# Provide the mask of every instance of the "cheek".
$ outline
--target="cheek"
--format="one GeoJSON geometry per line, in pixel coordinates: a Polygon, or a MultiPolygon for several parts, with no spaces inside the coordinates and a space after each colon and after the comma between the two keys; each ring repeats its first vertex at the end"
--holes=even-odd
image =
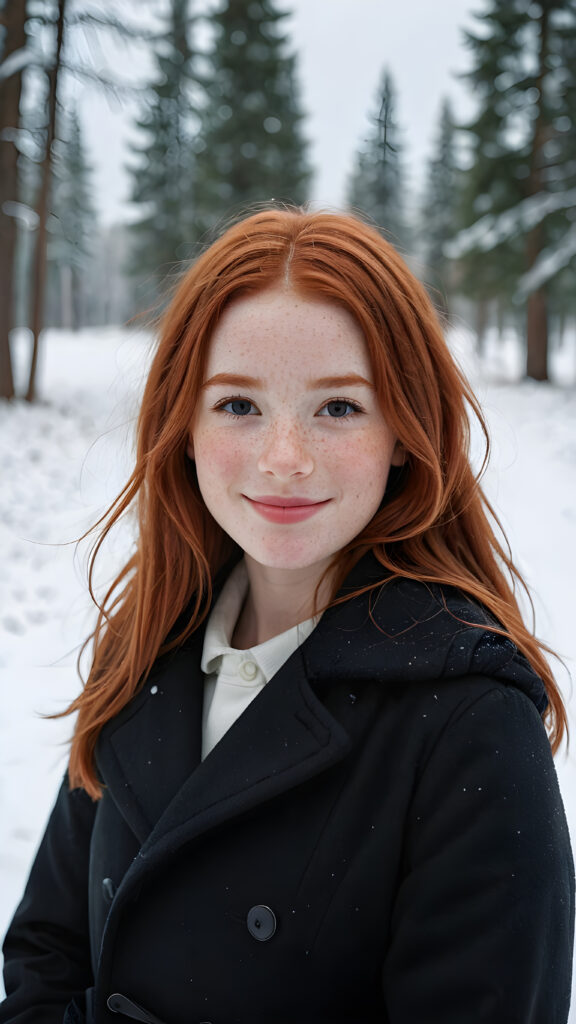
{"type": "Polygon", "coordinates": [[[349,479],[363,493],[370,491],[383,493],[389,470],[393,446],[387,435],[382,435],[349,443],[342,446],[334,451],[334,458],[338,462],[341,474],[345,477],[347,474],[349,479]]]}
{"type": "Polygon", "coordinates": [[[194,436],[194,455],[199,482],[205,485],[214,487],[234,477],[242,461],[242,455],[241,446],[237,444],[228,436],[224,437],[217,433],[201,433],[194,436]]]}

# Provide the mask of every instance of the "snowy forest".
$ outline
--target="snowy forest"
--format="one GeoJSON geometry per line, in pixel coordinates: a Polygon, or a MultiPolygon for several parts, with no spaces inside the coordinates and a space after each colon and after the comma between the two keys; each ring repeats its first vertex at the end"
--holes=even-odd
{"type": "MultiPolygon", "coordinates": [[[[291,0],[0,0],[0,935],[14,911],[66,761],[72,719],[54,718],[75,698],[80,685],[77,656],[96,619],[87,584],[88,532],[124,486],[133,466],[133,426],[154,340],[153,326],[181,272],[226,224],[264,202],[315,204],[316,163],[300,52],[291,29],[291,0]],[[107,224],[80,97],[88,92],[131,111],[127,215],[107,224]],[[135,70],[132,54],[135,46],[147,59],[135,70]]],[[[426,158],[415,175],[400,83],[385,34],[348,163],[341,206],[370,220],[402,253],[427,288],[445,326],[448,343],[480,399],[492,439],[491,460],[482,482],[534,601],[521,609],[546,644],[571,717],[571,746],[555,760],[573,842],[576,836],[573,682],[576,658],[573,591],[576,557],[576,0],[471,0],[469,22],[460,29],[464,70],[459,82],[471,112],[458,115],[451,94],[440,97],[426,158]]],[[[131,549],[132,527],[128,516],[104,552],[94,592],[104,591],[131,549]]],[[[484,438],[471,429],[471,463],[482,466],[484,438]]],[[[320,6],[329,32],[331,0],[304,0],[320,6]]],[[[426,68],[410,70],[426,90],[426,68]]],[[[359,0],[340,0],[349,4],[352,29],[359,0]]],[[[569,1022],[576,1024],[576,999],[569,1022]]]]}
{"type": "MultiPolygon", "coordinates": [[[[82,0],[4,0],[0,25],[0,396],[10,398],[15,393],[10,342],[12,328],[28,328],[31,338],[25,397],[35,398],[37,355],[43,329],[120,324],[162,302],[173,277],[212,238],[219,225],[256,203],[272,199],[302,204],[309,199],[315,168],[311,165],[297,52],[285,26],[289,8],[280,0],[222,0],[208,13],[199,13],[192,0],[150,4],[144,19],[133,4],[131,20],[82,0]],[[91,167],[74,98],[74,82],[119,99],[135,90],[127,72],[106,59],[108,44],[137,40],[149,50],[151,73],[147,86],[138,88],[139,115],[128,170],[131,182],[130,221],[99,228],[91,167]]],[[[550,377],[550,351],[574,343],[576,232],[576,3],[572,0],[482,0],[474,13],[475,27],[462,32],[468,63],[466,85],[475,101],[475,115],[463,122],[455,117],[448,97],[440,106],[435,140],[420,195],[410,187],[405,135],[399,113],[401,103],[383,46],[380,80],[367,100],[362,144],[352,157],[344,204],[370,218],[405,255],[428,286],[442,316],[462,315],[474,330],[480,354],[491,326],[500,335],[513,328],[525,341],[523,373],[538,381],[550,377]]]]}

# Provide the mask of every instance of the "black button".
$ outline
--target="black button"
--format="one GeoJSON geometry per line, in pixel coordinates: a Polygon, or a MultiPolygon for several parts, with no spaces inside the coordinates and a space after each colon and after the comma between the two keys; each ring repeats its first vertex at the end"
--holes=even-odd
{"type": "Polygon", "coordinates": [[[112,902],[116,891],[116,886],[111,878],[107,877],[108,878],[103,879],[102,886],[102,890],[104,898],[109,902],[112,902]]]}
{"type": "Polygon", "coordinates": [[[253,937],[259,941],[266,941],[272,938],[276,931],[277,925],[276,916],[270,907],[263,905],[256,905],[249,910],[247,917],[247,926],[250,933],[253,937]]]}

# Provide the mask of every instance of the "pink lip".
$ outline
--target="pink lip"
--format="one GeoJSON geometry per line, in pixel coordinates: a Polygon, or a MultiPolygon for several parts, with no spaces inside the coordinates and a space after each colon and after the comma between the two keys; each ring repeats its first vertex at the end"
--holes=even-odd
{"type": "Polygon", "coordinates": [[[273,506],[290,507],[303,507],[323,503],[310,500],[309,498],[297,496],[288,497],[263,495],[249,500],[262,504],[273,506]]]}
{"type": "Polygon", "coordinates": [[[257,499],[247,498],[252,506],[261,516],[269,521],[282,524],[288,524],[302,521],[312,516],[332,499],[315,502],[303,497],[297,497],[286,498],[274,496],[262,496],[257,499]]]}

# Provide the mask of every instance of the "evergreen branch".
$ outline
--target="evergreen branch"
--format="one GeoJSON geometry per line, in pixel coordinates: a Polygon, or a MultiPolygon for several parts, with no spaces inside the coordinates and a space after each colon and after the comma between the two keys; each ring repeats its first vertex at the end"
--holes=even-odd
{"type": "Polygon", "coordinates": [[[542,251],[533,267],[519,279],[515,298],[517,302],[523,301],[532,293],[555,278],[559,273],[567,268],[576,254],[576,228],[573,227],[571,231],[567,233],[562,242],[542,251]]]}
{"type": "Polygon", "coordinates": [[[141,40],[145,42],[158,42],[162,37],[161,33],[149,31],[135,25],[128,25],[118,18],[112,15],[104,15],[96,12],[84,11],[76,14],[67,21],[69,26],[83,25],[84,26],[111,29],[128,39],[141,40]]]}
{"type": "Polygon", "coordinates": [[[92,81],[101,86],[105,92],[110,92],[116,95],[131,97],[133,95],[141,93],[143,87],[142,84],[130,84],[126,82],[117,81],[103,74],[102,71],[95,70],[85,65],[76,65],[62,62],[62,68],[69,73],[82,80],[92,81]]]}
{"type": "MultiPolygon", "coordinates": [[[[20,73],[29,66],[41,64],[41,60],[33,51],[30,47],[24,46],[17,50],[11,52],[0,64],[0,81],[4,81],[13,75],[20,73]]],[[[44,61],[41,66],[46,66],[44,61]]]]}
{"type": "Polygon", "coordinates": [[[488,252],[522,232],[527,232],[533,229],[553,213],[572,208],[576,202],[576,187],[563,192],[553,193],[542,192],[536,195],[528,197],[509,209],[498,214],[486,214],[470,227],[460,232],[445,248],[445,255],[451,259],[457,259],[466,253],[473,251],[488,252]]]}

